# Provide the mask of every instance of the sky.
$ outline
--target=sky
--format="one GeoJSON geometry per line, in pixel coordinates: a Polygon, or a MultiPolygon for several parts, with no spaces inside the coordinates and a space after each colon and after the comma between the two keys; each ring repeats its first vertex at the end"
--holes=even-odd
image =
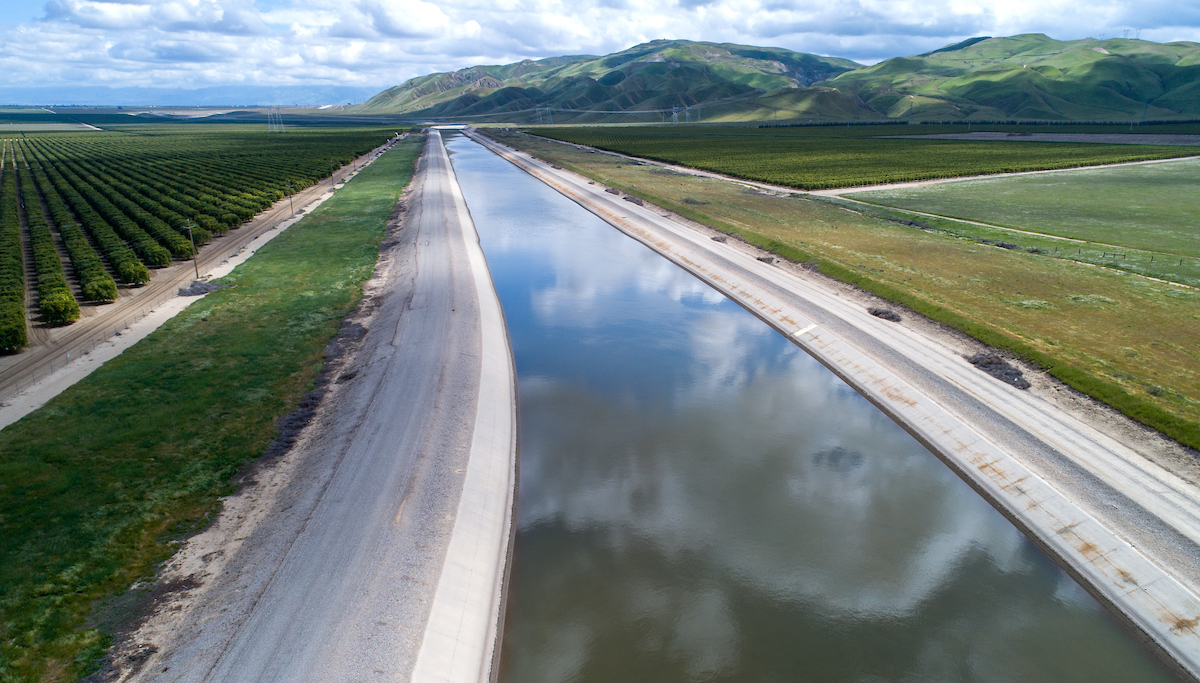
{"type": "Polygon", "coordinates": [[[659,37],[773,46],[873,63],[889,57],[920,53],[974,36],[1041,32],[1058,39],[1135,36],[1161,42],[1180,40],[1200,41],[1200,0],[824,0],[447,0],[439,3],[420,0],[0,0],[0,86],[51,86],[94,85],[196,88],[220,85],[333,85],[389,87],[412,77],[479,64],[497,64],[567,54],[607,54],[659,37]]]}

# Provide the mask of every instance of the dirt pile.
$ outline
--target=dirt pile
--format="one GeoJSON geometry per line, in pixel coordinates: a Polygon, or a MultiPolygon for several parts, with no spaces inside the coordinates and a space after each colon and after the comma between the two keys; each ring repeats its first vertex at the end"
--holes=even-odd
{"type": "Polygon", "coordinates": [[[1032,384],[1023,377],[1022,371],[1012,365],[997,354],[985,352],[979,352],[967,359],[970,363],[993,377],[1022,390],[1028,389],[1032,384]]]}
{"type": "Polygon", "coordinates": [[[199,280],[195,280],[187,288],[178,288],[178,296],[200,296],[215,291],[226,288],[226,286],[199,280]]]}
{"type": "Polygon", "coordinates": [[[891,322],[901,322],[901,316],[892,310],[884,308],[872,307],[867,310],[872,315],[891,322]]]}

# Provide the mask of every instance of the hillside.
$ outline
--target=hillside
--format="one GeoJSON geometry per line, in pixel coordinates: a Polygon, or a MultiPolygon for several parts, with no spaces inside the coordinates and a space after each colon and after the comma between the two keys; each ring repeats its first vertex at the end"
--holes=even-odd
{"type": "Polygon", "coordinates": [[[1200,43],[1160,43],[1128,39],[1057,41],[1040,33],[997,38],[977,37],[917,56],[893,58],[869,67],[844,59],[793,52],[785,49],[660,39],[607,56],[568,56],[496,66],[479,66],[412,79],[350,109],[350,113],[410,115],[414,118],[532,123],[644,122],[678,121],[857,120],[970,120],[1127,121],[1200,118],[1200,43]]]}
{"type": "Polygon", "coordinates": [[[1132,120],[1200,117],[1200,44],[1184,42],[1164,44],[1128,39],[1057,41],[1039,33],[1001,38],[975,38],[922,55],[892,59],[837,76],[826,84],[859,99],[882,116],[925,120],[988,119],[1082,120],[1132,120]]]}
{"type": "Polygon", "coordinates": [[[715,118],[741,117],[746,110],[761,109],[759,118],[769,118],[775,107],[811,111],[813,116],[851,116],[859,105],[833,90],[808,86],[862,66],[848,60],[792,52],[784,49],[684,41],[657,40],[603,57],[587,56],[559,57],[499,66],[478,66],[450,73],[439,73],[413,79],[383,92],[353,110],[359,113],[411,113],[420,117],[501,117],[511,120],[537,120],[537,108],[552,108],[554,116],[575,121],[660,121],[674,107],[680,107],[680,121],[692,116],[715,118]],[[682,108],[699,106],[701,110],[690,112],[682,108]]]}

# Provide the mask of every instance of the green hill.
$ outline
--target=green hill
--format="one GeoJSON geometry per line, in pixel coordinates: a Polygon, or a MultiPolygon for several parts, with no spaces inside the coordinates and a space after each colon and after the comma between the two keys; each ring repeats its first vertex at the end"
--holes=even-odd
{"type": "Polygon", "coordinates": [[[1040,33],[998,38],[977,37],[917,56],[893,58],[866,68],[849,60],[793,52],[785,49],[660,39],[605,56],[568,56],[496,66],[481,66],[416,78],[381,93],[347,113],[404,115],[422,119],[569,123],[678,121],[851,120],[976,120],[1121,121],[1200,118],[1200,43],[1180,42],[1163,44],[1131,39],[1056,41],[1040,33]]]}
{"type": "Polygon", "coordinates": [[[622,122],[660,121],[678,106],[681,122],[689,117],[712,119],[770,118],[778,107],[810,111],[813,116],[841,118],[861,107],[835,90],[808,86],[862,66],[849,60],[793,52],[784,49],[685,41],[656,40],[604,57],[586,56],[560,57],[500,66],[481,66],[417,78],[385,91],[353,110],[358,113],[412,114],[424,118],[464,117],[524,121],[537,120],[539,107],[551,109],[556,120],[622,122]]]}
{"type": "Polygon", "coordinates": [[[891,59],[838,76],[826,84],[859,99],[882,116],[925,120],[994,119],[1055,120],[1105,120],[1114,121],[1200,117],[1200,44],[1184,42],[1162,44],[1128,39],[1056,41],[1040,33],[1001,38],[975,38],[918,56],[891,59]]]}

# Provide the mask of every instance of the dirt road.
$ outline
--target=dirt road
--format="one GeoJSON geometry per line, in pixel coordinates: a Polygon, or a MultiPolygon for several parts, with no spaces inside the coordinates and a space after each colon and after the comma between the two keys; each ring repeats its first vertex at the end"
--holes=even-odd
{"type": "Polygon", "coordinates": [[[471,133],[476,139],[560,192],[710,284],[793,340],[911,432],[1136,630],[1152,638],[1166,658],[1194,677],[1200,669],[1200,636],[1191,625],[1200,613],[1200,492],[1186,466],[1169,469],[1153,462],[1146,446],[1161,438],[1142,430],[1124,434],[1096,427],[1035,392],[1019,391],[973,368],[958,350],[913,320],[900,325],[871,316],[855,292],[798,268],[757,261],[762,254],[743,244],[711,240],[715,233],[651,205],[637,206],[576,175],[471,133]]]}
{"type": "Polygon", "coordinates": [[[433,131],[406,200],[407,217],[392,226],[364,300],[336,344],[343,351],[327,364],[331,385],[304,437],[280,460],[262,463],[251,485],[229,500],[215,526],[188,542],[164,574],[161,586],[185,586],[121,646],[117,659],[121,679],[143,681],[290,681],[453,680],[486,679],[499,620],[500,584],[506,566],[515,471],[515,375],[498,302],[439,135],[433,131]],[[446,677],[413,677],[422,666],[444,672],[446,677]],[[455,584],[464,574],[471,585],[455,584]]]}
{"type": "MultiPolygon", "coordinates": [[[[166,300],[174,296],[179,288],[188,286],[195,278],[196,266],[190,260],[174,262],[168,267],[152,271],[152,281],[143,286],[135,288],[122,287],[120,296],[116,302],[103,305],[84,304],[81,319],[66,327],[35,327],[30,338],[31,346],[16,355],[0,356],[0,400],[5,400],[67,362],[68,352],[74,357],[90,348],[93,342],[103,341],[166,300]]],[[[300,210],[344,180],[383,149],[384,145],[337,170],[332,177],[297,193],[290,199],[284,198],[243,225],[199,249],[197,264],[202,274],[234,255],[260,235],[291,216],[291,206],[300,210]]]]}

